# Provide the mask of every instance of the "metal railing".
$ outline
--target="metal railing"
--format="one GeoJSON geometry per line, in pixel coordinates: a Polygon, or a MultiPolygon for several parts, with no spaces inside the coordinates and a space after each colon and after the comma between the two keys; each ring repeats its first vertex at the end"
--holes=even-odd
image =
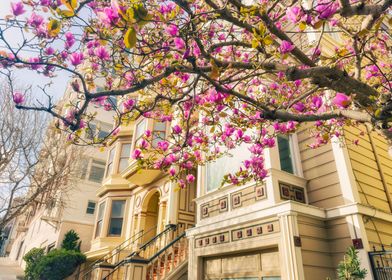
{"type": "Polygon", "coordinates": [[[119,259],[120,253],[128,249],[135,244],[135,242],[139,241],[142,237],[156,229],[156,226],[153,227],[146,231],[142,230],[138,232],[126,240],[124,241],[113,249],[107,254],[95,261],[86,268],[79,272],[75,277],[76,280],[80,279],[80,275],[82,280],[86,280],[90,279],[91,275],[97,264],[107,261],[112,260],[116,263],[120,261],[119,259]],[[116,256],[118,256],[117,261],[115,259],[116,256]]]}
{"type": "Polygon", "coordinates": [[[383,250],[379,251],[374,250],[373,252],[369,252],[369,256],[372,268],[373,275],[375,279],[376,280],[388,280],[392,279],[392,251],[387,251],[382,247],[383,250]]]}
{"type": "Polygon", "coordinates": [[[146,242],[146,243],[139,247],[139,249],[133,252],[124,259],[116,264],[112,271],[101,280],[121,279],[120,275],[124,274],[124,266],[123,266],[127,259],[137,255],[144,258],[148,260],[153,256],[154,256],[169,244],[171,243],[174,238],[175,231],[178,225],[168,224],[164,230],[146,242]]]}

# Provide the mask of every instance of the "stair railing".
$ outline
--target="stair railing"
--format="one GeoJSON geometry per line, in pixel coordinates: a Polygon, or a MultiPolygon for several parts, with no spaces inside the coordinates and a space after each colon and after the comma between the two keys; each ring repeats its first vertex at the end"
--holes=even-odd
{"type": "Polygon", "coordinates": [[[149,259],[149,264],[147,268],[147,280],[163,279],[185,262],[188,258],[188,239],[185,237],[186,233],[184,232],[179,235],[160,250],[149,259]]]}
{"type": "Polygon", "coordinates": [[[177,229],[177,225],[173,224],[168,224],[164,230],[139,247],[139,249],[131,253],[128,257],[121,261],[117,263],[111,272],[101,280],[105,280],[118,279],[118,277],[115,278],[114,275],[119,275],[124,272],[121,270],[126,260],[131,257],[138,255],[149,260],[151,256],[154,256],[169,244],[174,239],[175,230],[177,229]]]}
{"type": "Polygon", "coordinates": [[[76,280],[78,280],[81,274],[82,276],[81,280],[88,280],[90,277],[90,275],[95,268],[95,265],[114,258],[114,257],[118,256],[116,263],[120,261],[119,259],[120,253],[127,249],[133,245],[142,238],[142,237],[156,229],[156,226],[153,227],[146,231],[142,230],[138,232],[123,242],[121,243],[113,249],[107,254],[95,261],[86,268],[79,272],[75,277],[76,280]]]}

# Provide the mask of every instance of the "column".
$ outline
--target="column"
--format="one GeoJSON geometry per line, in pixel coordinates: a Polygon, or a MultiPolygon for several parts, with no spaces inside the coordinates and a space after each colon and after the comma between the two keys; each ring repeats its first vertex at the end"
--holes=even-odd
{"type": "Polygon", "coordinates": [[[177,218],[178,210],[178,201],[179,191],[175,191],[175,187],[176,187],[174,183],[170,182],[168,198],[167,212],[165,224],[177,224],[178,216],[177,218]]]}
{"type": "Polygon", "coordinates": [[[361,214],[354,214],[346,217],[346,219],[349,229],[351,239],[362,239],[363,249],[357,249],[361,265],[361,268],[365,268],[368,272],[366,276],[365,280],[373,280],[373,274],[369,257],[367,253],[373,250],[370,248],[369,241],[367,237],[365,226],[361,214]]]}
{"type": "Polygon", "coordinates": [[[157,232],[159,232],[163,231],[166,223],[165,217],[166,215],[166,201],[161,201],[159,202],[158,219],[158,225],[157,232]]]}
{"type": "Polygon", "coordinates": [[[279,252],[282,263],[282,279],[289,280],[300,280],[305,279],[304,274],[302,258],[301,247],[296,247],[294,243],[294,236],[299,236],[299,232],[297,222],[297,214],[292,212],[287,212],[278,215],[279,219],[280,227],[280,237],[279,252]]]}

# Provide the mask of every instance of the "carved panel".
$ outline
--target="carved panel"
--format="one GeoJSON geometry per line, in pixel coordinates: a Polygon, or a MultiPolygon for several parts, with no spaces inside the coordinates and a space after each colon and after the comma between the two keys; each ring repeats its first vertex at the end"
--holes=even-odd
{"type": "Polygon", "coordinates": [[[224,212],[228,211],[228,196],[225,196],[218,198],[201,205],[200,210],[201,208],[201,218],[204,219],[202,218],[212,217],[224,212]]]}
{"type": "Polygon", "coordinates": [[[295,186],[285,183],[279,182],[280,195],[282,199],[287,200],[291,200],[303,203],[306,203],[305,198],[305,192],[304,188],[299,187],[295,186]]]}
{"type": "Polygon", "coordinates": [[[253,225],[242,228],[231,230],[231,235],[232,241],[236,241],[244,239],[250,238],[267,235],[268,234],[279,232],[279,222],[277,221],[274,221],[270,222],[261,224],[253,225]]]}
{"type": "Polygon", "coordinates": [[[264,185],[260,185],[258,186],[251,186],[240,190],[231,194],[231,197],[232,209],[234,209],[251,205],[255,203],[260,200],[267,198],[266,193],[265,187],[264,185]]]}
{"type": "Polygon", "coordinates": [[[215,245],[226,243],[230,242],[230,238],[228,230],[227,232],[223,232],[208,236],[195,239],[195,248],[197,248],[215,245]]]}

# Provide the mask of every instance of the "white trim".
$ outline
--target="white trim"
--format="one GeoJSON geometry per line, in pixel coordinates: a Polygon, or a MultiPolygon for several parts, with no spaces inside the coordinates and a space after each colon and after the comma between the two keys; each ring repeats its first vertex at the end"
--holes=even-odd
{"type": "Polygon", "coordinates": [[[292,156],[292,162],[294,166],[294,171],[295,175],[300,177],[304,177],[302,166],[301,158],[300,155],[300,151],[298,143],[298,138],[296,133],[294,133],[289,135],[289,140],[290,148],[292,156]]]}
{"type": "Polygon", "coordinates": [[[339,138],[334,137],[331,142],[332,144],[332,148],[335,160],[337,171],[340,183],[340,188],[343,196],[346,201],[355,202],[359,202],[360,200],[358,190],[350,160],[347,150],[344,143],[338,139],[339,138]]]}

